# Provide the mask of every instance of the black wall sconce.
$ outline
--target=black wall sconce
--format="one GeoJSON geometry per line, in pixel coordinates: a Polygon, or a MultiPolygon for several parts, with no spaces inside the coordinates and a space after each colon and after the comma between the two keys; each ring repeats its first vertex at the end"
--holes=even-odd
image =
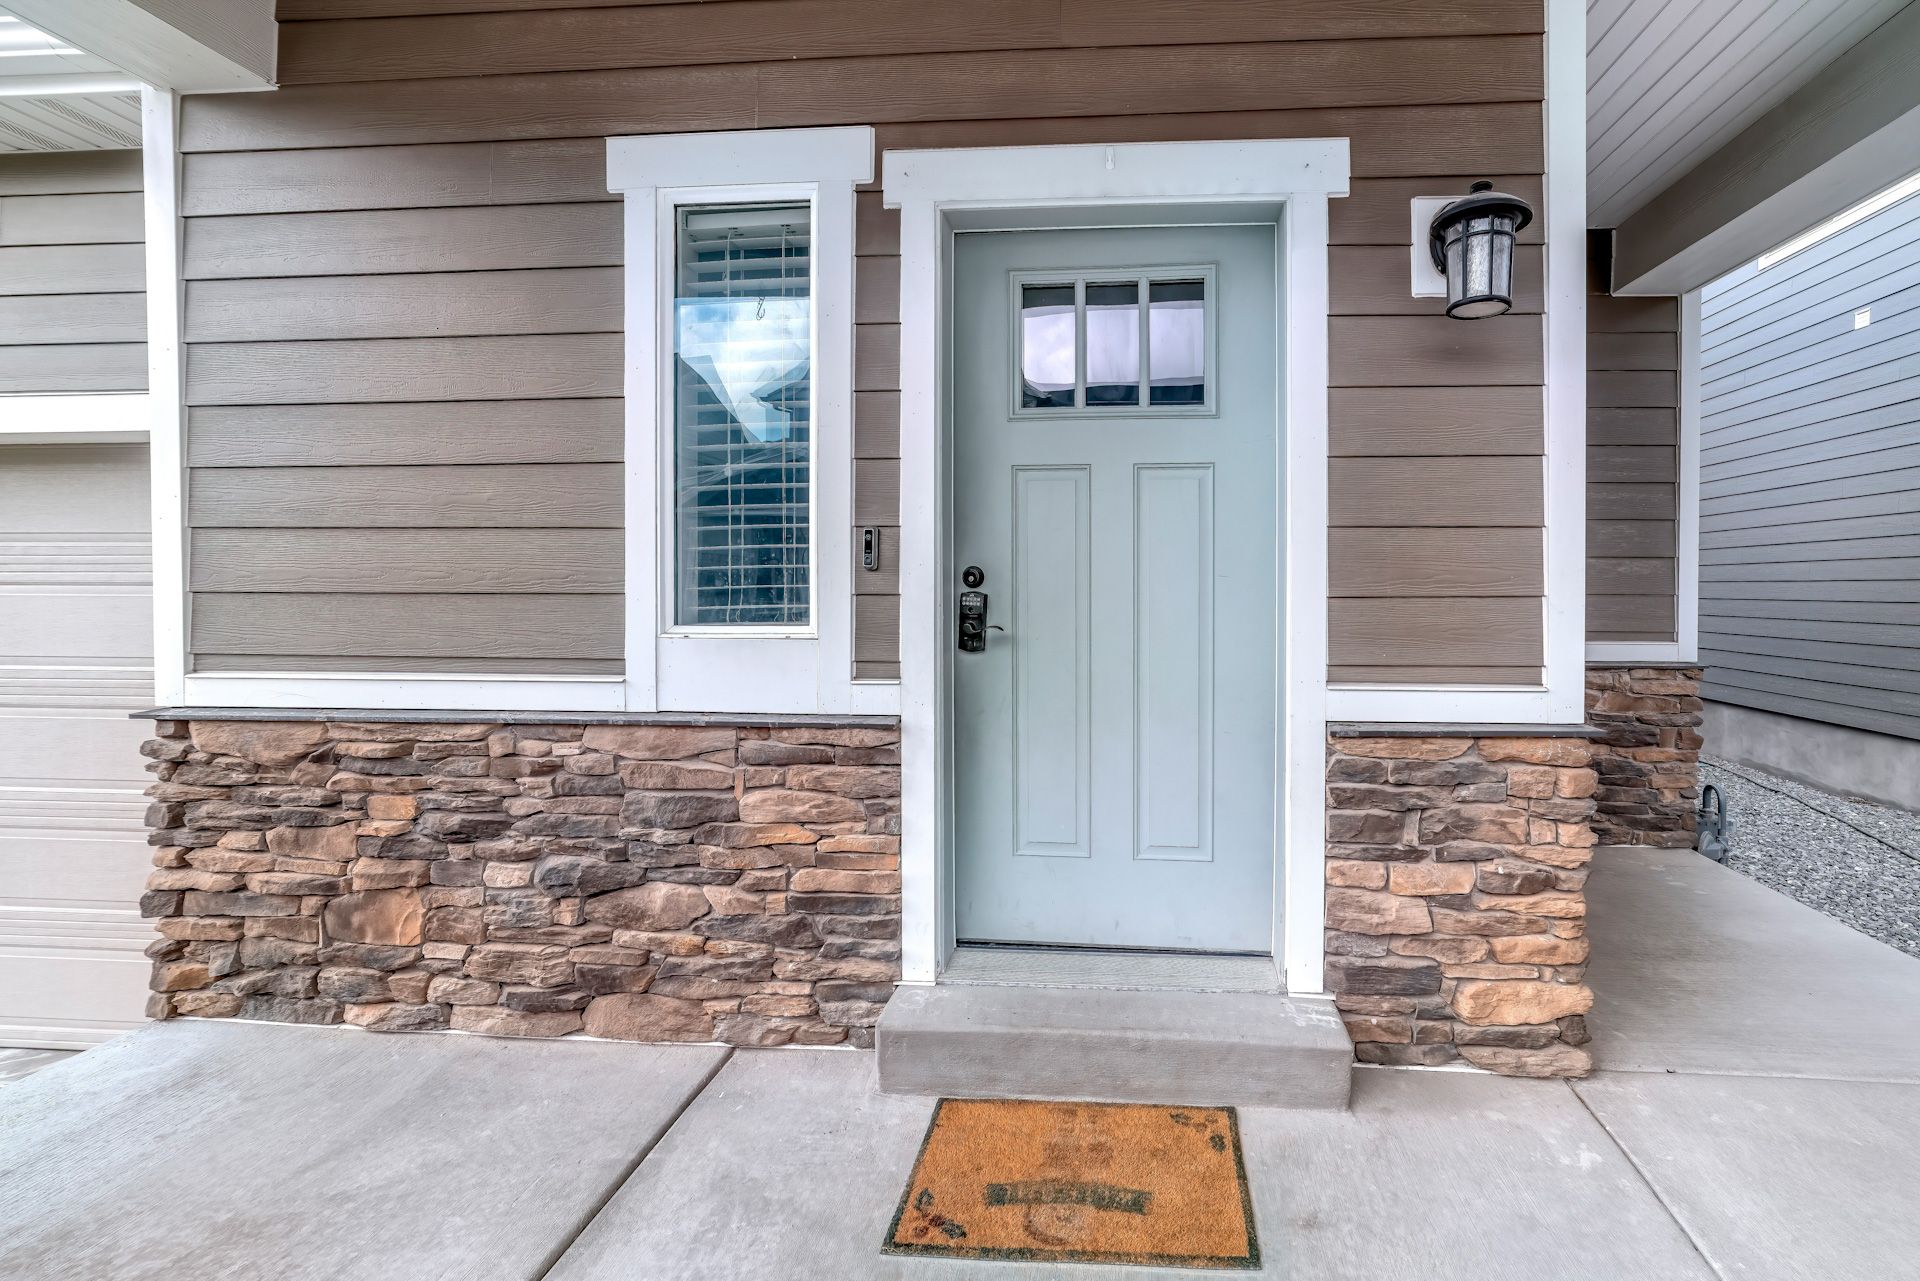
{"type": "Polygon", "coordinates": [[[1429,246],[1435,268],[1447,278],[1447,315],[1461,319],[1483,318],[1505,314],[1512,307],[1514,250],[1517,233],[1531,222],[1534,213],[1526,201],[1513,195],[1494,191],[1490,181],[1475,181],[1468,195],[1446,205],[1433,217],[1429,230],[1429,246]]]}

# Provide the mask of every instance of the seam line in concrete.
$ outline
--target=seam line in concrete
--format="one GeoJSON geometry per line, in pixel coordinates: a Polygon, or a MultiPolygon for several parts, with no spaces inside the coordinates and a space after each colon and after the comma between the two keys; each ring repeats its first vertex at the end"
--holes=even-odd
{"type": "Polygon", "coordinates": [[[729,1046],[681,1102],[667,1122],[650,1142],[643,1145],[619,1174],[555,1246],[528,1281],[544,1281],[585,1231],[633,1176],[645,1160],[671,1132],[694,1102],[701,1097],[734,1054],[734,1047],[729,1046]]]}
{"type": "Polygon", "coordinates": [[[1882,1076],[1824,1074],[1812,1072],[1773,1072],[1691,1067],[1686,1068],[1617,1066],[1610,1065],[1596,1069],[1595,1075],[1701,1076],[1719,1078],[1806,1081],[1857,1084],[1877,1084],[1905,1087],[1920,1087],[1920,1077],[1901,1078],[1882,1076]]]}
{"type": "Polygon", "coordinates": [[[1619,1151],[1658,1203],[1667,1214],[1711,1273],[1722,1281],[1728,1281],[1728,1276],[1696,1236],[1676,1207],[1668,1201],[1647,1171],[1621,1138],[1611,1129],[1585,1098],[1576,1081],[1568,1081],[1567,1086],[1580,1105],[1619,1151]]]}

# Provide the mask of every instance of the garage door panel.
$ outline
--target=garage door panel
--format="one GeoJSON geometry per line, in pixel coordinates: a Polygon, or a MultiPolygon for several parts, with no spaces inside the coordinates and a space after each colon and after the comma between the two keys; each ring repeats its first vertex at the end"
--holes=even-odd
{"type": "Polygon", "coordinates": [[[124,712],[113,716],[14,715],[0,712],[0,790],[21,787],[64,787],[115,788],[137,794],[152,781],[143,771],[139,747],[150,732],[150,724],[128,720],[124,712]]]}
{"type": "Polygon", "coordinates": [[[143,827],[145,774],[139,746],[151,727],[127,717],[152,703],[150,570],[145,452],[140,446],[0,446],[0,1045],[79,1048],[142,1023],[150,964],[142,951],[154,934],[136,908],[152,860],[143,827]]]}
{"type": "Polygon", "coordinates": [[[35,659],[34,666],[115,661],[126,663],[130,658],[150,657],[152,638],[151,596],[145,588],[112,591],[53,593],[0,589],[0,654],[7,665],[35,659]]]}

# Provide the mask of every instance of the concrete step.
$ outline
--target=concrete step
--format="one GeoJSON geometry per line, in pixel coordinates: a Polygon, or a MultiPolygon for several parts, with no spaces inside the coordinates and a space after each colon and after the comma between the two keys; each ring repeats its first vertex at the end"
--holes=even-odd
{"type": "Polygon", "coordinates": [[[1102,990],[1079,987],[1024,987],[947,984],[898,988],[878,1022],[878,1071],[881,1090],[897,1094],[1336,1109],[1347,1107],[1353,1054],[1350,1042],[1330,1001],[1297,998],[1278,993],[1102,990]]]}

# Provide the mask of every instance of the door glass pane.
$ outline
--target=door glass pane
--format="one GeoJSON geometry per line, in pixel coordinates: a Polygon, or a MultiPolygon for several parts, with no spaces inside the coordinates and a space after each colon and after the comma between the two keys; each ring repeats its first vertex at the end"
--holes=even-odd
{"type": "Polygon", "coordinates": [[[1022,285],[1021,322],[1022,405],[1026,408],[1074,407],[1075,403],[1076,373],[1075,287],[1071,285],[1022,285]]]}
{"type": "Polygon", "coordinates": [[[1150,403],[1156,405],[1200,405],[1206,403],[1206,327],[1204,281],[1153,281],[1149,287],[1150,403]]]}
{"type": "Polygon", "coordinates": [[[1087,405],[1139,405],[1140,351],[1139,284],[1131,282],[1123,284],[1090,284],[1086,285],[1087,339],[1087,405]]]}
{"type": "Polygon", "coordinates": [[[674,336],[673,466],[676,546],[675,618],[679,625],[805,625],[809,618],[810,456],[810,207],[803,205],[681,210],[677,231],[674,336]]]}

